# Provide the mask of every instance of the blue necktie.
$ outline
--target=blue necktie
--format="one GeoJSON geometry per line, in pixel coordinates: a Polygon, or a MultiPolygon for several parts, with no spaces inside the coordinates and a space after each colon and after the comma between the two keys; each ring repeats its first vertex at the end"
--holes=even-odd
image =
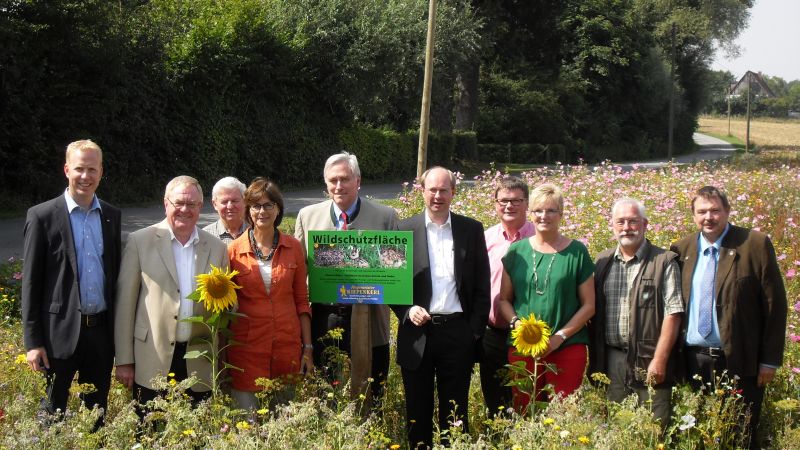
{"type": "Polygon", "coordinates": [[[704,255],[709,255],[706,266],[704,270],[701,286],[699,310],[698,331],[704,338],[709,336],[713,328],[713,315],[715,286],[716,260],[716,247],[710,247],[704,251],[704,255]]]}

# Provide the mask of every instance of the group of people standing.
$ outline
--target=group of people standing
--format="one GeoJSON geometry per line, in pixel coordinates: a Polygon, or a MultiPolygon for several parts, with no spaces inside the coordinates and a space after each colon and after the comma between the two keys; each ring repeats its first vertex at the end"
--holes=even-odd
{"type": "MultiPolygon", "coordinates": [[[[530,367],[544,363],[555,370],[540,370],[539,389],[549,383],[557,395],[568,395],[580,387],[587,369],[609,376],[608,397],[615,402],[635,393],[641,402],[652,401],[652,410],[665,428],[670,418],[671,386],[684,377],[699,389],[724,371],[735,377],[751,416],[748,432],[755,435],[764,389],[782,363],[787,313],[786,295],[773,246],[766,234],[729,224],[730,205],[723,191],[707,185],[694,194],[690,209],[698,230],[666,250],[653,245],[645,236],[648,225],[644,204],[632,198],[620,198],[612,205],[610,226],[617,243],[593,260],[584,244],[559,232],[565,203],[559,187],[546,183],[531,190],[519,177],[502,178],[493,195],[499,223],[485,230],[482,223],[449,210],[456,191],[456,175],[442,167],[431,168],[420,177],[425,209],[402,222],[393,209],[359,196],[361,174],[355,154],[341,153],[329,157],[323,171],[329,199],[299,211],[294,237],[278,231],[286,207],[276,183],[259,177],[248,186],[229,176],[219,181],[212,190],[212,203],[220,219],[201,230],[196,226],[203,202],[202,188],[194,178],[182,175],[170,181],[164,193],[165,220],[130,234],[122,251],[120,211],[94,195],[102,176],[102,152],[95,142],[83,139],[67,146],[64,172],[69,184],[64,194],[30,209],[26,218],[22,301],[24,340],[30,367],[47,375],[47,395],[41,406],[50,413],[66,410],[68,389],[77,371],[79,383],[91,383],[97,389],[81,398],[88,406],[106,407],[112,369],[141,405],[160,394],[152,379],[169,374],[179,382],[193,374],[201,380],[188,391],[195,402],[208,396],[212,368],[204,358],[184,359],[187,352],[210,349],[197,338],[208,337],[207,328],[183,319],[208,313],[202,305],[186,298],[196,287],[195,277],[213,266],[237,270],[239,318],[229,326],[236,345],[226,349],[227,362],[243,370],[231,370],[230,394],[240,408],[257,409],[257,378],[282,379],[286,387],[277,400],[291,399],[293,382],[325,362],[328,345],[350,354],[352,395],[380,401],[389,369],[390,347],[389,309],[398,317],[397,353],[405,394],[408,441],[413,448],[433,446],[434,394],[438,395],[438,424],[441,431],[456,426],[468,429],[468,396],[473,364],[480,363],[481,386],[490,416],[511,406],[525,412],[529,397],[506,386],[505,365],[521,360],[530,367]],[[413,300],[407,305],[348,305],[314,302],[307,290],[306,249],[309,230],[404,230],[413,232],[413,300]],[[510,344],[510,332],[532,313],[552,330],[546,351],[538,359],[518,355],[510,344]],[[341,340],[324,339],[336,327],[344,330],[341,340]]],[[[330,378],[337,376],[328,366],[323,373],[330,378]]]]}

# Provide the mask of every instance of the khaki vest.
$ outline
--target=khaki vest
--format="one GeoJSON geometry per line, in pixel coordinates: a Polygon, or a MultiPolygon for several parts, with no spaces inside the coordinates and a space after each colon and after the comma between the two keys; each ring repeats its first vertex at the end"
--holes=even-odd
{"type": "MultiPolygon", "coordinates": [[[[668,264],[678,256],[674,253],[654,246],[647,239],[643,244],[645,248],[642,263],[629,291],[630,304],[629,317],[629,339],[627,351],[628,367],[626,385],[643,387],[647,369],[654,356],[664,317],[664,288],[663,284],[664,272],[668,264]]],[[[589,373],[599,372],[606,373],[605,333],[606,303],[603,287],[613,260],[615,248],[604,251],[598,256],[595,273],[595,288],[596,296],[595,315],[589,324],[590,338],[590,360],[589,373]]],[[[678,359],[678,350],[680,345],[676,343],[669,358],[665,383],[672,383],[675,379],[679,368],[678,359]]]]}

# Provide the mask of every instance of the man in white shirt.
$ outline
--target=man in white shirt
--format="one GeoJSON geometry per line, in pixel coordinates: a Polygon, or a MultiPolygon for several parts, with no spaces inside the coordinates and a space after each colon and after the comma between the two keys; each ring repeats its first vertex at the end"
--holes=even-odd
{"type": "Polygon", "coordinates": [[[451,425],[468,430],[468,396],[470,379],[478,345],[486,327],[490,303],[489,265],[482,223],[450,212],[450,204],[455,193],[456,179],[452,172],[442,167],[434,167],[423,174],[420,181],[424,191],[425,211],[401,222],[398,229],[413,231],[414,241],[413,305],[396,305],[392,307],[398,318],[397,361],[401,367],[406,400],[406,419],[410,448],[433,446],[433,397],[435,380],[439,407],[438,425],[441,431],[447,431],[451,425]]]}
{"type": "Polygon", "coordinates": [[[205,325],[180,321],[192,316],[208,314],[202,304],[186,298],[196,289],[195,276],[210,271],[210,265],[228,268],[226,245],[216,237],[196,227],[203,201],[202,190],[197,180],[188,176],[179,176],[170,181],[166,189],[164,200],[166,220],[130,234],[123,252],[117,292],[117,308],[115,312],[115,350],[116,378],[133,392],[133,396],[142,405],[159,394],[153,387],[152,379],[158,375],[165,376],[172,373],[178,382],[194,374],[201,380],[188,393],[196,401],[202,399],[210,388],[211,368],[207,358],[184,359],[185,353],[194,350],[210,350],[207,345],[195,343],[196,338],[209,337],[205,325]]]}

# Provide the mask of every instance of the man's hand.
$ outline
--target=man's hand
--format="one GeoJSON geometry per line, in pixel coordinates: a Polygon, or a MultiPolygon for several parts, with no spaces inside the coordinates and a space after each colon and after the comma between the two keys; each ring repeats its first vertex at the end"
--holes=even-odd
{"type": "Polygon", "coordinates": [[[134,383],[135,369],[135,364],[116,365],[115,374],[116,379],[129,389],[132,389],[134,383]]]}
{"type": "Polygon", "coordinates": [[[647,371],[647,384],[654,386],[663,383],[665,379],[666,375],[666,369],[667,361],[655,358],[650,362],[647,371]]]}
{"type": "Polygon", "coordinates": [[[31,349],[27,353],[26,358],[30,368],[34,371],[43,371],[50,368],[48,356],[46,351],[44,347],[39,347],[31,349]]]}
{"type": "Polygon", "coordinates": [[[762,365],[759,370],[758,378],[757,379],[757,383],[759,387],[763,387],[772,381],[774,377],[776,370],[775,368],[766,367],[762,365]]]}
{"type": "Polygon", "coordinates": [[[428,312],[423,308],[417,305],[413,305],[408,312],[408,317],[415,326],[421,326],[428,322],[431,318],[428,312]]]}

